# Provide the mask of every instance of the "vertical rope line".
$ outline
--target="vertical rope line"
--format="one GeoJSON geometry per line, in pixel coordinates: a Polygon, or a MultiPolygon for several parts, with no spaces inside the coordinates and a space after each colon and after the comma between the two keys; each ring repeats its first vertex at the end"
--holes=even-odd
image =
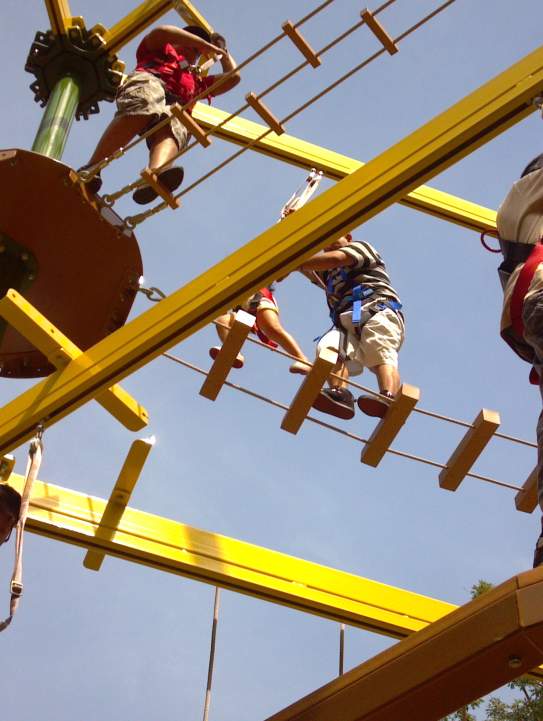
{"type": "Polygon", "coordinates": [[[344,652],[345,630],[345,624],[341,622],[340,626],[339,649],[339,676],[342,676],[344,673],[344,652]]]}
{"type": "Polygon", "coordinates": [[[220,602],[220,591],[219,587],[215,587],[214,605],[211,638],[209,663],[203,716],[203,721],[208,721],[211,698],[211,692],[214,666],[216,642],[216,638],[218,622],[220,602]]]}

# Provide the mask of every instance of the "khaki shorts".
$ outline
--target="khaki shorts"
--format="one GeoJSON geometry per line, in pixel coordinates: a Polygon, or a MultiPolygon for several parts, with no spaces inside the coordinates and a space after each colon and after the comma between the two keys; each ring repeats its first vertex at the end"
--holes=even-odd
{"type": "MultiPolygon", "coordinates": [[[[149,115],[149,123],[141,133],[145,132],[158,122],[166,117],[171,117],[170,127],[179,149],[184,149],[188,143],[189,133],[182,123],[176,118],[172,117],[170,106],[166,101],[165,89],[159,79],[150,73],[146,72],[134,72],[128,76],[126,80],[118,90],[116,100],[117,108],[116,117],[122,117],[134,115],[149,115]]],[[[149,147],[149,138],[146,143],[149,147]]]]}
{"type": "Polygon", "coordinates": [[[325,348],[330,348],[337,351],[345,360],[350,375],[358,375],[363,372],[364,368],[372,368],[378,365],[385,364],[398,368],[398,354],[404,339],[404,323],[402,317],[392,310],[387,308],[373,315],[363,326],[359,338],[358,331],[352,326],[352,311],[342,313],[340,317],[341,329],[334,328],[326,333],[319,341],[317,348],[317,352],[325,348]]]}

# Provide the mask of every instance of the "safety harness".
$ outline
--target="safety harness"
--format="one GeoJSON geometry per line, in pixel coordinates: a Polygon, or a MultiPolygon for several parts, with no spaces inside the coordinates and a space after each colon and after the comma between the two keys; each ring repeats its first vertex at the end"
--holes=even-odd
{"type": "MultiPolygon", "coordinates": [[[[500,244],[504,257],[504,262],[499,266],[499,271],[509,274],[513,272],[519,263],[524,263],[513,288],[510,304],[511,329],[505,329],[500,335],[520,357],[529,362],[533,361],[526,349],[528,345],[524,339],[523,309],[524,301],[538,266],[543,260],[543,243],[534,245],[509,241],[500,239],[500,244]]],[[[533,384],[539,384],[540,380],[536,369],[532,368],[529,381],[533,384]]]]}
{"type": "Polygon", "coordinates": [[[340,327],[340,317],[342,312],[346,312],[352,304],[352,324],[358,331],[373,316],[382,310],[389,309],[399,314],[402,307],[401,303],[393,299],[384,298],[374,303],[365,303],[377,292],[373,288],[357,283],[350,273],[341,267],[338,272],[346,287],[346,293],[342,294],[341,298],[336,298],[333,292],[334,288],[333,277],[329,276],[326,282],[326,290],[331,319],[334,327],[340,327]]]}

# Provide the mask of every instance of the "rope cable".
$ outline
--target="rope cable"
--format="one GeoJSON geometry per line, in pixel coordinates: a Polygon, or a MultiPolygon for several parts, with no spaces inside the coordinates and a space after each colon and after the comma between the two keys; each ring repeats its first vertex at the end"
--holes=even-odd
{"type": "MultiPolygon", "coordinates": [[[[225,380],[224,385],[239,391],[244,394],[286,411],[290,408],[285,404],[270,398],[245,387],[225,380]]],[[[363,444],[368,443],[368,439],[347,431],[307,414],[306,420],[363,444]]],[[[442,469],[446,469],[447,465],[424,457],[390,448],[387,448],[385,452],[434,467],[442,469]]],[[[465,476],[502,487],[518,491],[524,490],[521,487],[498,480],[484,475],[468,472],[465,476]]],[[[207,371],[170,353],[162,353],[163,356],[174,362],[190,369],[202,375],[207,376],[207,371]]]]}
{"type": "MultiPolygon", "coordinates": [[[[286,123],[311,105],[344,82],[354,74],[362,69],[387,51],[384,47],[367,58],[301,106],[282,119],[280,123],[286,123]]],[[[235,160],[274,131],[270,127],[262,134],[245,145],[222,162],[213,169],[203,175],[174,197],[176,199],[180,199],[235,160]]],[[[149,218],[169,207],[166,202],[162,202],[153,208],[137,215],[127,217],[124,222],[126,227],[131,230],[149,218]]],[[[445,2],[393,40],[396,44],[448,7],[457,0],[447,0],[445,2]]]]}
{"type": "MultiPolygon", "coordinates": [[[[266,43],[243,61],[232,70],[224,73],[209,87],[181,106],[184,111],[194,103],[205,98],[241,70],[270,49],[287,35],[284,31],[266,43]]],[[[165,118],[150,129],[111,155],[93,165],[92,171],[84,171],[79,177],[84,182],[88,182],[99,172],[115,160],[120,158],[137,145],[170,122],[170,118],[165,118]]],[[[295,29],[300,27],[336,0],[326,0],[294,24],[295,29]]],[[[386,6],[396,0],[389,0],[386,6]]]]}
{"type": "MultiPolygon", "coordinates": [[[[297,66],[259,93],[256,98],[261,99],[279,87],[309,65],[309,61],[305,60],[297,66]]],[[[218,134],[219,130],[250,107],[249,103],[245,103],[227,116],[216,125],[208,129],[204,134],[205,139],[218,134]]],[[[365,24],[364,19],[349,28],[336,38],[321,49],[317,51],[316,55],[321,56],[337,45],[355,31],[365,24]]],[[[145,182],[143,179],[138,179],[132,183],[111,194],[105,195],[103,198],[107,205],[111,206],[114,202],[145,182]]],[[[155,170],[159,172],[162,168],[178,159],[200,143],[195,139],[169,159],[164,165],[159,167],[155,170]]],[[[148,137],[172,120],[168,117],[148,131],[141,139],[148,137]]],[[[372,13],[376,15],[398,0],[387,0],[372,13]]],[[[194,100],[184,105],[183,110],[201,96],[197,96],[194,100]]],[[[206,92],[210,94],[215,86],[211,86],[206,92]]],[[[266,136],[261,136],[252,142],[257,142],[266,136]]],[[[131,148],[140,140],[131,142],[131,148]]],[[[238,72],[243,64],[237,67],[238,72]]],[[[216,170],[220,170],[220,166],[216,170]]],[[[166,203],[163,207],[167,207],[166,203]]],[[[161,204],[160,209],[163,209],[161,204]]]]}
{"type": "Polygon", "coordinates": [[[203,717],[203,721],[208,721],[211,698],[211,694],[216,644],[216,639],[219,615],[220,597],[220,587],[215,588],[213,617],[212,624],[209,661],[204,708],[203,717]]]}

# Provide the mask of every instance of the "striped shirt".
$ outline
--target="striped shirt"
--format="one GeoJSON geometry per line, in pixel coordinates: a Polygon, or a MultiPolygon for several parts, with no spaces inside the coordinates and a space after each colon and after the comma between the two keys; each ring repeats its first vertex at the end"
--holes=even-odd
{"type": "Polygon", "coordinates": [[[365,293],[362,302],[362,308],[369,309],[372,304],[386,300],[400,301],[398,294],[392,286],[384,262],[375,248],[365,241],[354,241],[340,248],[340,250],[356,261],[353,265],[340,267],[325,271],[318,271],[317,275],[326,287],[327,302],[331,311],[336,315],[351,309],[353,304],[352,290],[355,286],[362,285],[363,289],[374,293],[365,293]]]}

